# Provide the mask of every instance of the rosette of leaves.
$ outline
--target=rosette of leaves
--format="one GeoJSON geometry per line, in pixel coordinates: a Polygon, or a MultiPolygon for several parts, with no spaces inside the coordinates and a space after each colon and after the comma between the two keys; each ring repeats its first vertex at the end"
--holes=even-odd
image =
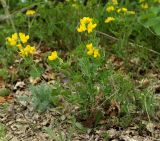
{"type": "Polygon", "coordinates": [[[47,110],[49,108],[56,106],[58,106],[60,103],[61,90],[59,86],[58,88],[58,85],[52,86],[45,83],[42,83],[36,86],[32,86],[31,85],[30,90],[32,94],[32,103],[35,110],[39,112],[43,112],[47,110]]]}

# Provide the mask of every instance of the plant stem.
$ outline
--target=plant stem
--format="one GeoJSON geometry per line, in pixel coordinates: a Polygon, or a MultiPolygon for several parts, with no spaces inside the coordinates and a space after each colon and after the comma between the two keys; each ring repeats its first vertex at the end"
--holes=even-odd
{"type": "Polygon", "coordinates": [[[16,34],[16,30],[15,25],[13,21],[9,11],[8,8],[8,7],[5,0],[0,0],[1,3],[5,12],[6,18],[7,16],[9,20],[7,20],[7,24],[11,23],[9,24],[11,24],[14,31],[16,34]]]}

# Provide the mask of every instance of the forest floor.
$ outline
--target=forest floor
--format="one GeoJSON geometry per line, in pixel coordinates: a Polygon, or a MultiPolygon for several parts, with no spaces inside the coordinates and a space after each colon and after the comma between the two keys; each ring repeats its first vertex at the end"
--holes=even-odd
{"type": "MultiPolygon", "coordinates": [[[[158,109],[154,120],[152,118],[150,122],[148,118],[135,117],[133,124],[128,127],[108,126],[110,127],[106,128],[111,121],[105,120],[101,121],[95,128],[85,128],[75,119],[74,115],[78,108],[74,106],[63,100],[65,106],[63,108],[59,107],[51,108],[46,111],[47,112],[41,113],[35,112],[29,98],[31,94],[28,90],[26,82],[33,83],[38,83],[41,81],[40,78],[34,79],[29,78],[23,81],[17,81],[17,83],[13,85],[11,84],[7,84],[15,90],[9,96],[5,97],[0,97],[0,141],[49,141],[53,140],[58,141],[103,141],[107,140],[112,141],[160,141],[160,108],[158,109]],[[141,120],[141,124],[135,124],[140,122],[141,120]]],[[[160,102],[160,71],[156,70],[146,70],[145,74],[139,75],[135,81],[139,86],[139,88],[148,87],[155,89],[155,97],[157,100],[157,106],[160,102]]],[[[118,67],[123,68],[123,62],[117,62],[113,56],[108,60],[112,62],[116,69],[118,67]]],[[[4,86],[3,85],[3,81],[0,82],[0,87],[4,86]]],[[[51,84],[54,80],[54,78],[49,81],[51,84]]],[[[117,117],[113,118],[114,122],[117,117]]]]}

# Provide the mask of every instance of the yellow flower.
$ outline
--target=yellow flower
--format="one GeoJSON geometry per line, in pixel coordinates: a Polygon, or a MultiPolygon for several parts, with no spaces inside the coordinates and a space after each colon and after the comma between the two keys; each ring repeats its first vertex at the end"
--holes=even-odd
{"type": "Polygon", "coordinates": [[[91,43],[89,44],[87,44],[86,47],[88,51],[87,52],[88,55],[92,55],[94,51],[93,44],[91,43]]]}
{"type": "Polygon", "coordinates": [[[88,49],[87,53],[88,55],[92,55],[94,51],[94,49],[92,43],[88,44],[86,46],[87,50],[88,49]]]}
{"type": "Polygon", "coordinates": [[[35,47],[30,47],[32,46],[28,45],[24,48],[21,48],[19,54],[21,55],[19,56],[25,57],[26,55],[26,57],[35,53],[36,50],[35,47]]]}
{"type": "Polygon", "coordinates": [[[28,56],[28,51],[27,53],[24,49],[20,49],[20,53],[19,51],[20,56],[24,57],[27,56],[28,56]]]}
{"type": "Polygon", "coordinates": [[[95,58],[100,57],[99,50],[98,49],[94,49],[93,57],[95,58]]]}
{"type": "Polygon", "coordinates": [[[96,28],[97,24],[93,24],[91,21],[88,25],[87,29],[88,33],[91,33],[94,28],[96,28]]]}
{"type": "Polygon", "coordinates": [[[89,44],[88,45],[87,43],[86,48],[89,50],[93,49],[93,44],[91,43],[89,44]]]}
{"type": "Polygon", "coordinates": [[[18,39],[18,35],[19,34],[15,33],[14,34],[13,33],[11,37],[7,37],[6,39],[7,43],[11,46],[16,46],[18,39]]]}
{"type": "Polygon", "coordinates": [[[116,0],[112,0],[112,2],[114,5],[118,5],[118,1],[116,0]]]}
{"type": "Polygon", "coordinates": [[[117,13],[124,12],[122,13],[127,13],[128,9],[123,7],[124,8],[119,8],[117,11],[117,13]]]}
{"type": "Polygon", "coordinates": [[[53,51],[49,57],[48,55],[48,60],[52,61],[57,59],[58,57],[57,52],[55,51],[53,51]]]}
{"type": "Polygon", "coordinates": [[[121,12],[121,8],[119,9],[117,9],[117,13],[120,13],[121,12]]]}
{"type": "Polygon", "coordinates": [[[27,53],[28,51],[28,54],[34,54],[36,50],[35,51],[35,47],[31,47],[30,45],[27,45],[25,49],[27,53]]]}
{"type": "Polygon", "coordinates": [[[115,21],[115,18],[113,17],[109,17],[105,19],[105,23],[109,23],[115,21]]]}
{"type": "Polygon", "coordinates": [[[27,16],[31,16],[35,14],[36,12],[33,10],[27,10],[26,13],[27,16]]]}
{"type": "Polygon", "coordinates": [[[12,35],[12,39],[14,40],[18,40],[18,35],[19,34],[15,33],[13,34],[12,35]]]}
{"type": "Polygon", "coordinates": [[[7,37],[6,42],[7,40],[7,43],[11,46],[16,46],[17,42],[18,41],[11,38],[12,37],[7,37]]]}
{"type": "Polygon", "coordinates": [[[128,11],[126,7],[125,9],[123,6],[122,11],[125,13],[128,11]]]}
{"type": "Polygon", "coordinates": [[[93,19],[89,17],[83,17],[80,21],[81,23],[86,24],[92,22],[93,19]]]}
{"type": "Polygon", "coordinates": [[[7,43],[11,46],[16,46],[18,39],[18,35],[19,34],[15,33],[14,34],[13,33],[11,37],[7,37],[6,42],[7,40],[7,43]]]}
{"type": "Polygon", "coordinates": [[[136,14],[135,11],[128,11],[127,14],[134,15],[136,14]]]}
{"type": "Polygon", "coordinates": [[[141,6],[142,9],[148,9],[149,5],[148,7],[148,3],[142,3],[141,6]]]}
{"type": "Polygon", "coordinates": [[[112,6],[110,6],[106,8],[106,11],[109,12],[109,13],[114,11],[116,9],[112,6]]]}
{"type": "Polygon", "coordinates": [[[91,56],[92,54],[93,56],[94,51],[95,50],[91,49],[87,51],[87,55],[91,56]]]}
{"type": "Polygon", "coordinates": [[[87,50],[87,55],[91,56],[92,54],[94,58],[100,57],[99,50],[94,48],[92,43],[88,44],[87,43],[86,47],[88,51],[87,50]]]}
{"type": "Polygon", "coordinates": [[[25,35],[25,33],[19,33],[19,36],[22,43],[26,43],[28,41],[29,37],[29,35],[25,35]]]}
{"type": "Polygon", "coordinates": [[[83,32],[87,29],[86,28],[85,24],[80,24],[80,25],[77,29],[78,32],[83,32]]]}

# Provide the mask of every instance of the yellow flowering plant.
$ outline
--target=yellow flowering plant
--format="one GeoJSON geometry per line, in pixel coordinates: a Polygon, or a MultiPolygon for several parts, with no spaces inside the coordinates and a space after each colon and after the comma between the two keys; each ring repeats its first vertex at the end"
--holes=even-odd
{"type": "Polygon", "coordinates": [[[77,29],[78,32],[83,32],[88,31],[86,32],[90,33],[95,29],[97,25],[93,20],[92,18],[88,17],[83,17],[80,21],[79,27],[77,29]]]}
{"type": "Polygon", "coordinates": [[[54,69],[60,71],[64,64],[63,60],[60,58],[57,51],[54,51],[50,53],[47,58],[48,64],[54,69]]]}
{"type": "Polygon", "coordinates": [[[99,40],[97,36],[94,40],[90,38],[91,39],[87,41],[83,43],[82,43],[76,48],[71,57],[72,58],[70,59],[75,61],[76,62],[68,67],[68,71],[66,73],[67,77],[70,78],[69,85],[73,91],[74,92],[70,92],[71,94],[66,96],[68,100],[80,107],[80,116],[85,119],[86,118],[90,115],[91,109],[95,109],[95,112],[97,116],[96,102],[96,98],[99,94],[99,90],[97,84],[101,84],[102,76],[101,77],[102,72],[99,73],[100,69],[104,64],[105,56],[105,52],[99,45],[99,40]]]}
{"type": "Polygon", "coordinates": [[[126,46],[126,43],[131,33],[135,23],[137,19],[136,18],[137,14],[135,10],[131,7],[128,8],[127,1],[126,1],[124,5],[118,1],[117,1],[112,0],[108,1],[105,7],[107,8],[105,9],[103,17],[104,17],[103,21],[106,26],[107,27],[103,30],[107,32],[108,32],[119,39],[121,39],[117,41],[117,45],[113,45],[118,47],[118,50],[116,47],[112,49],[119,54],[121,54],[123,57],[123,47],[126,46]]]}
{"type": "Polygon", "coordinates": [[[26,33],[21,32],[17,33],[14,33],[10,36],[12,37],[7,37],[6,40],[6,44],[9,52],[16,53],[20,54],[19,55],[19,57],[23,58],[23,60],[19,66],[18,66],[20,73],[20,75],[24,76],[29,74],[34,77],[36,77],[40,75],[41,75],[42,71],[42,69],[38,66],[39,65],[34,63],[34,54],[36,54],[36,47],[34,46],[32,46],[28,44],[28,39],[29,41],[30,36],[25,34],[26,33]],[[25,73],[25,71],[24,71],[27,67],[29,70],[29,71],[25,73]]]}
{"type": "Polygon", "coordinates": [[[58,52],[54,51],[51,53],[52,54],[48,56],[48,60],[53,61],[57,59],[58,57],[57,53],[58,52]]]}
{"type": "Polygon", "coordinates": [[[31,9],[27,10],[25,14],[26,14],[28,23],[28,32],[30,35],[30,31],[33,24],[34,23],[37,12],[34,10],[31,9]]]}
{"type": "Polygon", "coordinates": [[[7,46],[12,47],[14,47],[16,51],[20,50],[19,51],[20,56],[24,57],[28,57],[29,55],[33,55],[36,51],[35,47],[31,47],[30,45],[26,45],[26,44],[30,37],[28,36],[30,35],[24,35],[26,34],[21,32],[19,33],[15,33],[11,35],[13,36],[9,37],[6,38],[6,42],[7,46]]]}
{"type": "MultiPolygon", "coordinates": [[[[79,105],[84,114],[83,117],[88,116],[89,112],[93,106],[94,108],[96,103],[95,101],[97,94],[98,96],[98,91],[96,87],[96,84],[100,82],[99,75],[98,70],[99,72],[99,68],[103,66],[104,58],[105,60],[105,55],[104,51],[99,45],[100,40],[96,33],[95,29],[93,25],[95,24],[93,20],[93,18],[88,17],[84,17],[80,20],[80,24],[78,28],[77,27],[77,32],[85,32],[84,37],[85,35],[85,40],[81,41],[79,45],[77,46],[72,55],[70,57],[72,61],[73,59],[76,63],[67,68],[69,69],[71,73],[67,73],[67,74],[70,79],[70,84],[78,83],[75,81],[78,81],[79,85],[79,86],[76,85],[72,85],[73,90],[76,90],[77,95],[68,95],[68,100],[69,98],[72,102],[76,102],[72,100],[75,99],[77,104],[79,105]],[[90,28],[91,25],[91,30],[90,28]]],[[[95,27],[97,26],[98,28],[98,24],[96,24],[95,27]]],[[[80,33],[78,34],[83,38],[80,33]]]]}
{"type": "MultiPolygon", "coordinates": [[[[89,1],[85,4],[81,1],[68,0],[63,3],[49,1],[44,4],[35,6],[36,10],[28,10],[24,13],[19,14],[15,14],[15,18],[12,18],[18,31],[10,36],[6,38],[7,52],[4,47],[4,57],[0,56],[2,61],[4,62],[5,55],[14,60],[13,63],[9,62],[7,68],[12,67],[18,66],[18,74],[22,79],[30,76],[34,77],[38,77],[38,81],[46,80],[50,79],[51,68],[55,75],[54,82],[60,86],[54,85],[55,91],[46,87],[44,92],[43,90],[44,85],[40,85],[38,93],[35,90],[35,97],[37,97],[37,101],[32,100],[41,108],[41,105],[46,106],[47,101],[55,103],[59,103],[63,104],[62,92],[67,91],[67,95],[64,96],[68,101],[74,103],[79,109],[77,110],[82,118],[87,121],[93,114],[97,117],[98,113],[106,114],[106,111],[103,111],[103,107],[110,109],[110,107],[106,107],[107,103],[110,105],[112,99],[116,101],[116,106],[123,112],[127,112],[131,109],[136,107],[133,103],[136,101],[132,87],[129,82],[122,73],[126,73],[128,69],[132,71],[132,66],[124,70],[123,69],[127,62],[135,64],[139,61],[136,52],[140,53],[140,47],[137,51],[135,46],[133,50],[133,40],[137,43],[141,43],[145,42],[147,47],[153,43],[149,38],[152,39],[156,35],[160,35],[159,24],[159,6],[153,7],[158,4],[160,0],[152,0],[155,2],[144,0],[138,0],[133,2],[128,0],[108,0],[105,4],[97,0],[89,1]],[[58,95],[57,101],[49,101],[50,97],[51,97],[58,95]],[[134,50],[137,58],[131,58],[134,50]],[[19,31],[23,28],[25,32],[28,30],[27,34],[19,31]],[[35,40],[30,44],[30,38],[35,40]],[[154,36],[150,34],[150,30],[154,33],[154,36]],[[10,53],[11,51],[14,55],[14,58],[10,53]],[[28,19],[28,29],[26,24],[28,19]],[[47,88],[50,92],[45,92],[47,88]]],[[[6,29],[1,32],[7,34],[11,31],[6,29]]],[[[145,103],[145,109],[152,106],[145,103]]],[[[157,39],[155,44],[160,40],[157,39]]],[[[1,73],[2,77],[5,74],[1,73]]],[[[146,100],[150,100],[148,97],[146,100]]]]}

